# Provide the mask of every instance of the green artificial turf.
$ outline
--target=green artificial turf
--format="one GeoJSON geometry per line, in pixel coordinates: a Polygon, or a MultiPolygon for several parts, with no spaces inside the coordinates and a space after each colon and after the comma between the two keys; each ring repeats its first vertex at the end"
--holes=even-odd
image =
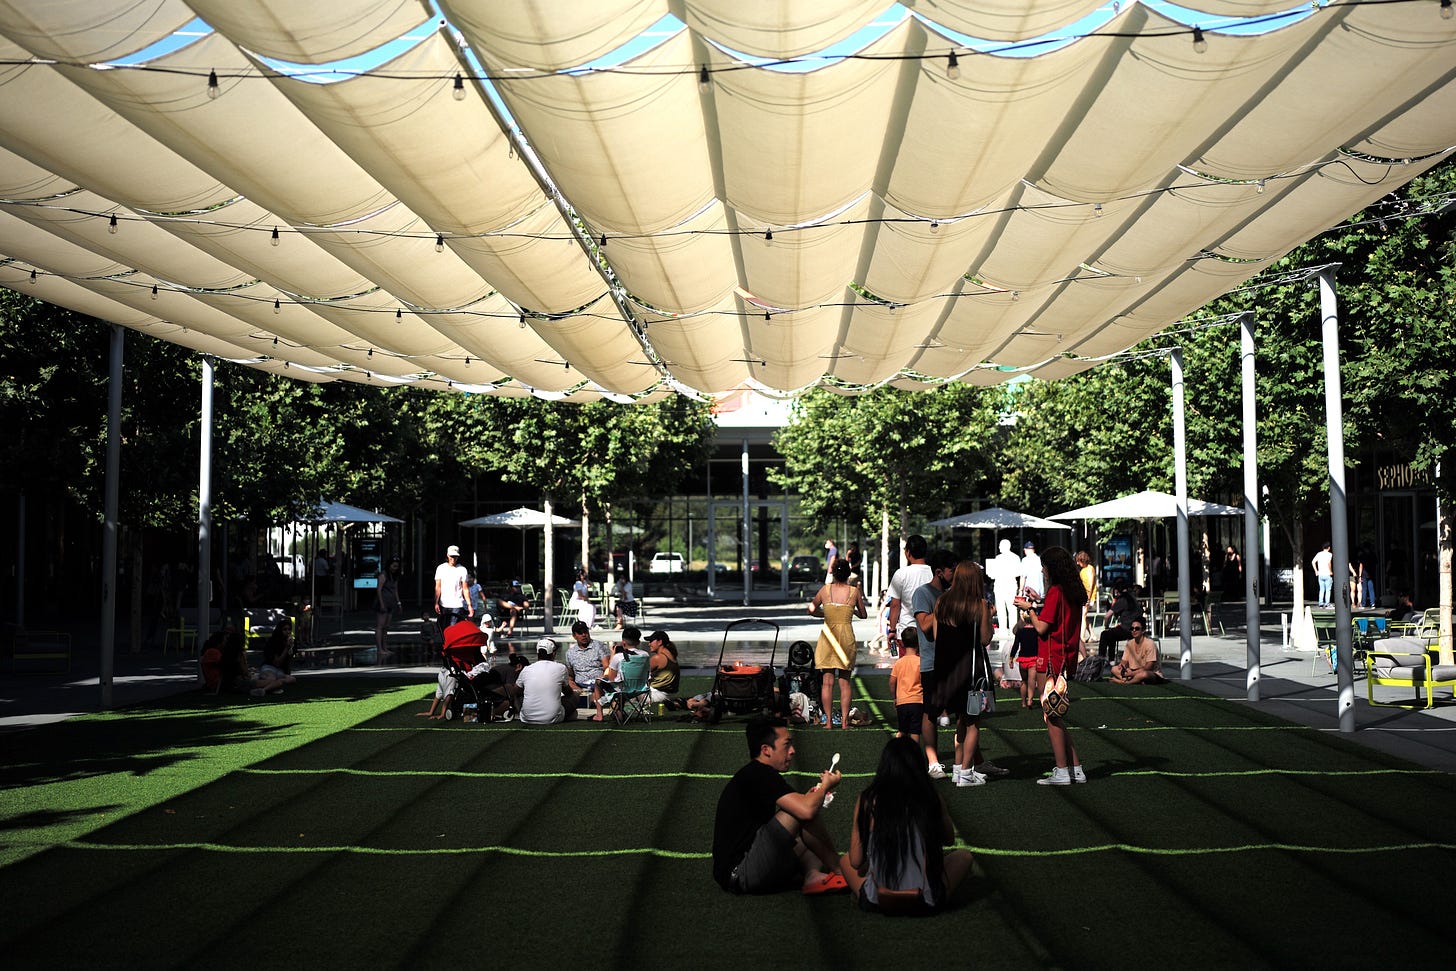
{"type": "MultiPolygon", "coordinates": [[[[982,730],[985,752],[1014,775],[971,790],[941,784],[962,844],[976,852],[975,873],[951,912],[925,920],[894,920],[855,912],[846,896],[732,898],[710,881],[708,852],[717,793],[747,756],[739,717],[708,728],[671,718],[620,728],[583,723],[544,727],[428,723],[418,717],[429,687],[380,688],[376,682],[317,680],[282,704],[207,706],[188,701],[66,723],[12,737],[3,768],[0,947],[12,966],[394,966],[486,963],[539,967],[570,961],[609,966],[676,961],[698,966],[851,967],[934,960],[985,967],[1286,967],[1377,958],[1436,959],[1445,952],[1438,913],[1456,848],[1446,834],[1456,786],[1451,777],[1376,754],[1335,735],[1284,723],[1243,702],[1216,700],[1183,687],[1078,686],[1070,723],[1090,784],[1059,789],[1032,784],[1052,764],[1041,719],[1007,699],[982,730]]],[[[843,849],[855,798],[873,774],[891,712],[882,678],[860,680],[882,723],[850,732],[797,729],[795,785],[806,786],[837,750],[846,780],[825,819],[843,849]]]]}

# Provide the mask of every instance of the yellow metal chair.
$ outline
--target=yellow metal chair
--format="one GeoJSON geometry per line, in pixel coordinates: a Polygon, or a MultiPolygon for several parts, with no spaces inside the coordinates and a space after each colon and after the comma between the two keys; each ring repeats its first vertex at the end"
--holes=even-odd
{"type": "Polygon", "coordinates": [[[1447,686],[1456,691],[1456,665],[1441,665],[1434,662],[1434,651],[1427,650],[1423,638],[1397,637],[1378,640],[1367,656],[1367,699],[1372,706],[1393,707],[1418,707],[1433,708],[1435,701],[1434,692],[1437,687],[1447,686]],[[1412,702],[1379,702],[1374,699],[1375,685],[1409,688],[1415,690],[1412,702]],[[1425,700],[1422,706],[1421,690],[1425,689],[1425,700]]]}
{"type": "Polygon", "coordinates": [[[175,637],[178,651],[192,654],[196,652],[198,628],[189,624],[185,616],[179,613],[174,624],[165,632],[163,649],[164,655],[168,652],[175,637]]]}

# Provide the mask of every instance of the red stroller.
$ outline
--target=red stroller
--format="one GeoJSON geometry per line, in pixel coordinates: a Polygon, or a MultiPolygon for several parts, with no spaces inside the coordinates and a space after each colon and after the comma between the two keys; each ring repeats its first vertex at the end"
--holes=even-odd
{"type": "Polygon", "coordinates": [[[484,723],[492,721],[509,702],[500,674],[490,668],[483,650],[490,646],[490,635],[469,620],[458,622],[445,629],[442,651],[442,666],[453,678],[457,686],[450,706],[449,717],[484,723]]]}

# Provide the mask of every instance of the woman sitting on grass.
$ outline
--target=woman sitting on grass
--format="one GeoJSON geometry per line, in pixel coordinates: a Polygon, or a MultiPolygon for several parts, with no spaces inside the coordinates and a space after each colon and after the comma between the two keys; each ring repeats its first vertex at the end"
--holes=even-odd
{"type": "Polygon", "coordinates": [[[234,629],[228,631],[223,643],[221,664],[222,680],[223,685],[233,691],[244,692],[255,698],[263,697],[265,693],[282,693],[282,680],[259,673],[248,666],[246,644],[242,633],[234,629]]]}
{"type": "Polygon", "coordinates": [[[926,773],[923,748],[907,735],[887,741],[874,779],[857,800],[848,851],[842,858],[842,872],[860,909],[888,914],[922,913],[942,908],[969,871],[973,854],[961,848],[942,855],[940,848],[950,843],[955,832],[946,806],[926,773]]]}

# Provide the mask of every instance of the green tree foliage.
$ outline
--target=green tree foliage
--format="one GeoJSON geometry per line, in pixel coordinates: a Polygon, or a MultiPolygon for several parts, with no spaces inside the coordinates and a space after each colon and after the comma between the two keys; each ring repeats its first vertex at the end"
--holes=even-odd
{"type": "Polygon", "coordinates": [[[997,428],[995,396],[971,385],[951,384],[931,391],[913,392],[885,388],[853,397],[822,390],[811,391],[797,401],[790,422],[775,435],[775,445],[784,459],[783,470],[770,473],[775,483],[798,492],[801,512],[820,531],[840,518],[878,532],[881,511],[888,508],[897,519],[903,511],[915,517],[938,512],[950,501],[978,492],[992,464],[997,428]]]}

